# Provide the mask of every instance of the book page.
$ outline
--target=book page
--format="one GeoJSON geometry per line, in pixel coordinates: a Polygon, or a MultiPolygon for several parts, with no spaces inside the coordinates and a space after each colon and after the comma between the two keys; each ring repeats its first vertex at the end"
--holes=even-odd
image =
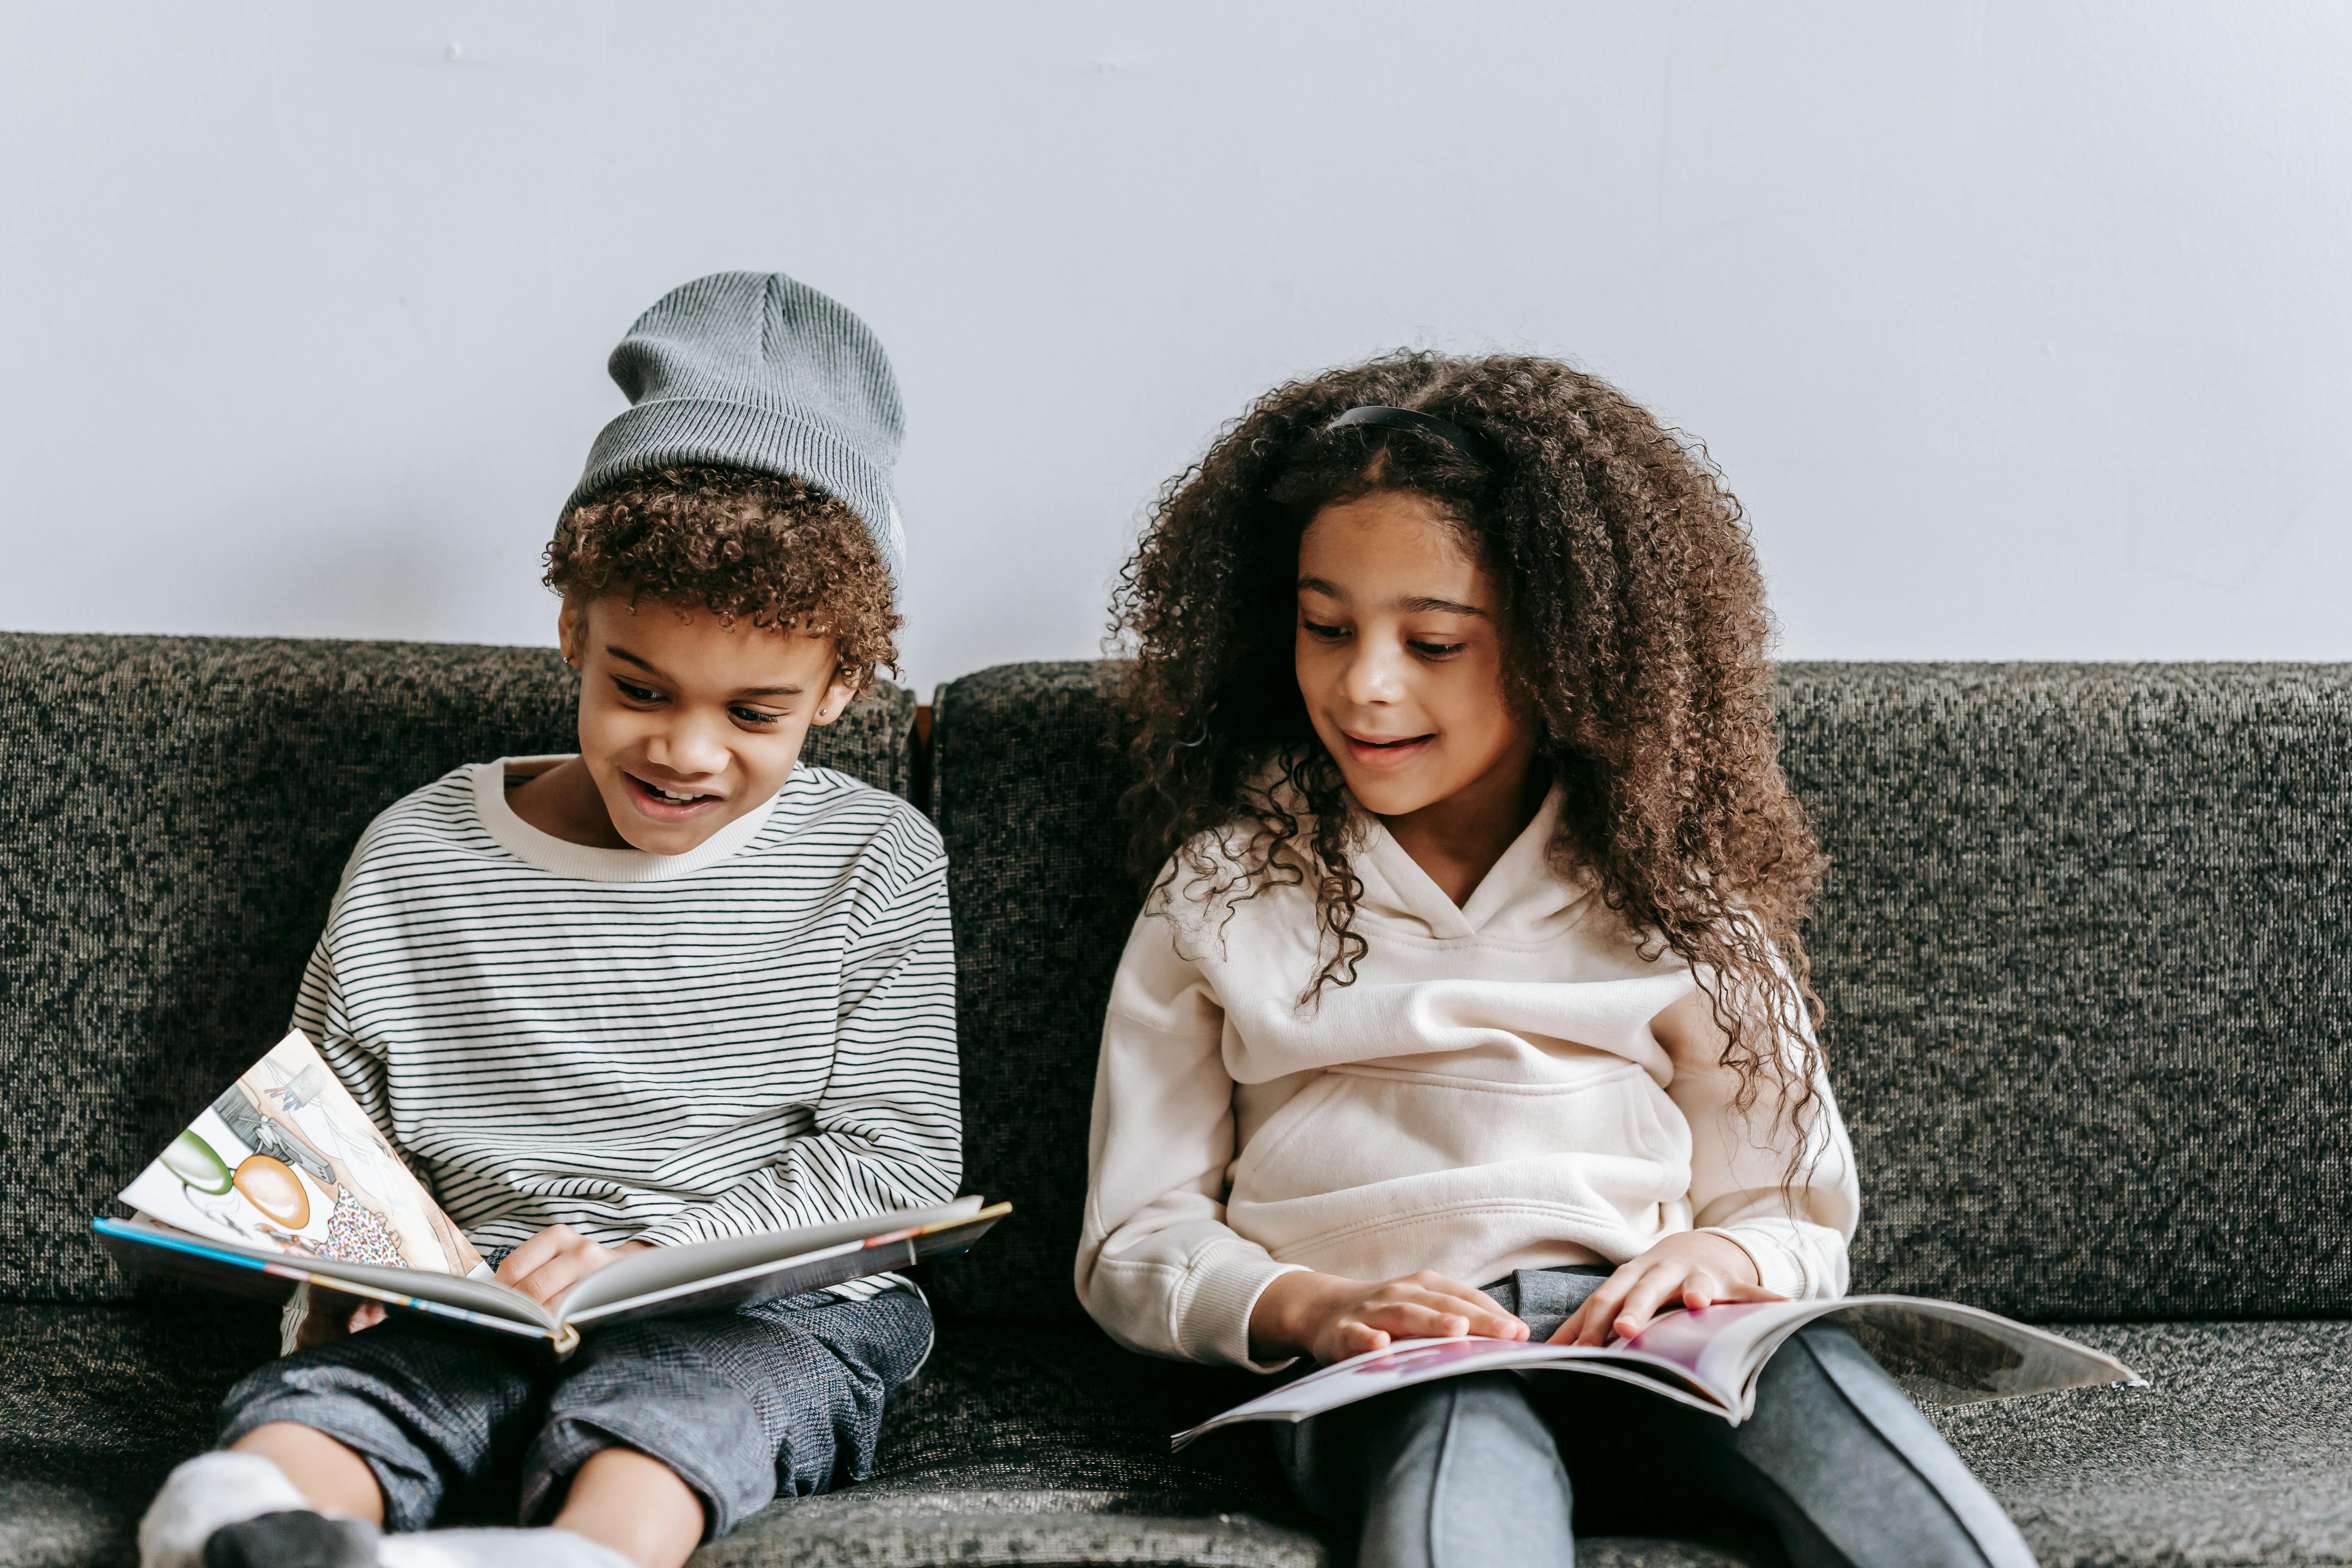
{"type": "Polygon", "coordinates": [[[937,1253],[967,1248],[1010,1211],[1011,1205],[1002,1204],[971,1214],[778,1258],[768,1258],[726,1273],[693,1279],[649,1292],[569,1310],[562,1321],[567,1327],[583,1328],[637,1319],[719,1311],[822,1289],[905,1267],[937,1253]]]}
{"type": "Polygon", "coordinates": [[[236,1079],[122,1192],[121,1201],[166,1225],[216,1240],[345,1263],[488,1278],[482,1261],[299,1030],[289,1035],[236,1079]]]}
{"type": "Polygon", "coordinates": [[[635,1303],[832,1248],[855,1247],[874,1237],[943,1225],[972,1217],[981,1211],[982,1199],[969,1195],[929,1209],[892,1212],[822,1225],[647,1250],[625,1257],[579,1281],[552,1305],[560,1321],[581,1320],[600,1309],[635,1303]]]}
{"type": "MultiPolygon", "coordinates": [[[[531,1332],[553,1337],[558,1327],[551,1313],[520,1292],[484,1278],[326,1259],[267,1245],[255,1246],[197,1236],[142,1215],[129,1222],[100,1217],[92,1225],[101,1242],[126,1261],[181,1278],[236,1289],[236,1275],[248,1269],[274,1279],[307,1283],[394,1305],[432,1305],[510,1325],[527,1325],[531,1332]],[[174,1259],[233,1267],[229,1274],[194,1272],[174,1266],[174,1259]]],[[[285,1289],[263,1292],[282,1301],[285,1289]]]]}

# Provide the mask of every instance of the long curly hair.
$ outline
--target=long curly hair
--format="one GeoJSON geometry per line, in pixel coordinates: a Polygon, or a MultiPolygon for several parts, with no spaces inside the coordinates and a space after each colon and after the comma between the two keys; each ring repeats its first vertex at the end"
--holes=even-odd
{"type": "Polygon", "coordinates": [[[1563,802],[1550,858],[1561,875],[1585,877],[1647,957],[1671,951],[1692,964],[1710,998],[1744,1112],[1769,1086],[1780,1118],[1806,1128],[1819,1053],[1808,1026],[1821,1016],[1799,930],[1824,868],[1815,837],[1778,763],[1767,647],[1773,629],[1743,511],[1704,452],[1602,380],[1546,357],[1401,353],[1269,391],[1163,490],[1114,595],[1113,638],[1134,654],[1126,691],[1140,780],[1127,794],[1133,869],[1154,899],[1179,882],[1210,903],[1312,879],[1324,962],[1300,999],[1352,982],[1367,941],[1354,927],[1362,885],[1349,868],[1367,826],[1311,726],[1293,670],[1299,538],[1321,508],[1380,490],[1419,493],[1453,521],[1499,594],[1509,699],[1526,716],[1563,802]],[[1417,409],[1465,428],[1485,444],[1483,462],[1423,431],[1328,423],[1362,404],[1417,409]]]}

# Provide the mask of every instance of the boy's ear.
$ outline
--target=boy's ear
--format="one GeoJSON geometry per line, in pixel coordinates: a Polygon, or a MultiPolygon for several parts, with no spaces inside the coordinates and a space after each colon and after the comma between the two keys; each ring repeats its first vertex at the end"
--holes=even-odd
{"type": "Polygon", "coordinates": [[[863,682],[856,671],[841,668],[835,675],[812,717],[812,723],[815,725],[829,725],[837,720],[855,699],[863,682]]]}
{"type": "Polygon", "coordinates": [[[582,664],[586,635],[586,605],[584,600],[567,595],[559,611],[558,627],[560,650],[564,660],[576,670],[582,664]]]}

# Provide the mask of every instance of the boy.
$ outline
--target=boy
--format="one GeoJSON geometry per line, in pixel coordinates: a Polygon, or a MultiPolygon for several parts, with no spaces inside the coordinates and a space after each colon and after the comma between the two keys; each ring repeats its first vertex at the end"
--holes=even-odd
{"type": "MultiPolygon", "coordinates": [[[[356,847],[304,982],[294,1018],[507,1282],[544,1301],[620,1253],[947,1201],[960,1180],[960,1122],[945,858],[935,830],[904,801],[796,760],[809,726],[832,723],[895,648],[894,580],[904,549],[888,483],[902,425],[893,373],[870,331],[839,304],[781,275],[720,274],[677,289],[638,320],[610,362],[633,405],[602,432],[546,554],[564,658],[580,671],[579,754],[464,767],[386,810],[356,847]]],[[[772,1499],[869,1473],[884,1396],[928,1353],[930,1315],[910,1285],[891,1275],[720,1315],[613,1327],[563,1364],[372,1306],[300,1334],[306,1348],[249,1375],[226,1399],[216,1450],[175,1470],[142,1525],[142,1564],[527,1564],[669,1568],[772,1499]],[[523,1529],[421,1531],[444,1509],[518,1508],[523,1529]]]]}

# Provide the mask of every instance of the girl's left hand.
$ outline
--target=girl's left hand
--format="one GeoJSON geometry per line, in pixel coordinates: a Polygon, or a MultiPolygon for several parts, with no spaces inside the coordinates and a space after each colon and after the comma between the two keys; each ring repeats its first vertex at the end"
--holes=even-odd
{"type": "Polygon", "coordinates": [[[1662,1307],[1701,1308],[1719,1302],[1778,1300],[1785,1298],[1759,1288],[1754,1262],[1741,1247],[1721,1236],[1687,1232],[1669,1237],[1616,1269],[1555,1332],[1549,1342],[1603,1346],[1612,1338],[1628,1338],[1646,1328],[1662,1307]]]}

